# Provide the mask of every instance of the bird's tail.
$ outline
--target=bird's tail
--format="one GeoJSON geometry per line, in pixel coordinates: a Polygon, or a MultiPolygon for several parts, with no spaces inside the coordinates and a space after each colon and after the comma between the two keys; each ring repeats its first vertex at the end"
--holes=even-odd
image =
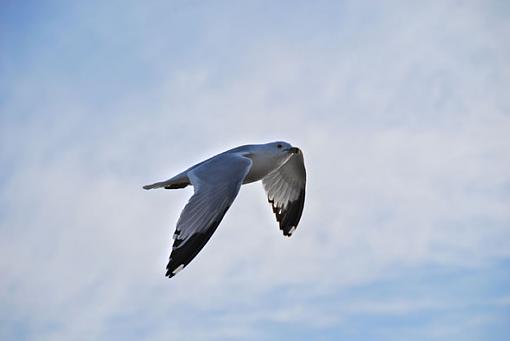
{"type": "Polygon", "coordinates": [[[156,188],[160,188],[165,186],[165,182],[158,182],[148,185],[143,186],[143,189],[148,190],[156,188]]]}
{"type": "Polygon", "coordinates": [[[143,186],[143,189],[148,190],[157,188],[174,189],[183,188],[189,185],[190,185],[190,183],[189,178],[184,174],[182,173],[168,180],[147,185],[143,186]]]}

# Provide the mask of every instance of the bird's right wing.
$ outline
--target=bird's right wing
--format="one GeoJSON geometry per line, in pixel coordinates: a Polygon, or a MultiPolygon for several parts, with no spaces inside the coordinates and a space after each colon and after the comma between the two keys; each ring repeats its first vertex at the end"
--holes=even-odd
{"type": "Polygon", "coordinates": [[[284,164],[280,168],[263,178],[262,182],[268,198],[269,204],[270,202],[279,225],[285,236],[291,236],[300,221],[304,205],[306,180],[306,172],[304,162],[303,153],[300,151],[294,155],[284,164]]]}
{"type": "Polygon", "coordinates": [[[168,263],[166,276],[172,277],[189,263],[199,252],[209,240],[237,195],[245,177],[251,168],[252,161],[248,158],[234,154],[221,154],[189,171],[187,175],[194,188],[194,193],[182,212],[176,226],[172,251],[168,263]]]}

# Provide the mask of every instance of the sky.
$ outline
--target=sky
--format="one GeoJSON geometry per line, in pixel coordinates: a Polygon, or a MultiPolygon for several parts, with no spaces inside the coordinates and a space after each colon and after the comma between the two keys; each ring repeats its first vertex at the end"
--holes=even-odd
{"type": "Polygon", "coordinates": [[[97,1],[6,1],[0,7],[0,340],[10,340],[506,340],[510,339],[510,59],[510,4],[506,1],[97,1]],[[260,183],[245,185],[209,243],[188,267],[172,279],[164,277],[174,226],[193,189],[142,191],[142,185],[169,178],[207,157],[242,144],[263,143],[278,140],[287,141],[303,149],[307,171],[307,197],[301,223],[291,238],[282,237],[260,183]]]}

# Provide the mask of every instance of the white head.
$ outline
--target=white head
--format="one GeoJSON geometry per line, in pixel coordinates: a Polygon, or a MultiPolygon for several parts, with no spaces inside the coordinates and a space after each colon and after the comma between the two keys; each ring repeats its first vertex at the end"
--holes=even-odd
{"type": "Polygon", "coordinates": [[[254,146],[256,151],[255,159],[263,159],[274,164],[281,165],[287,161],[292,155],[300,152],[299,148],[294,147],[290,144],[286,142],[282,141],[273,142],[254,146]]]}
{"type": "Polygon", "coordinates": [[[290,159],[295,154],[302,153],[299,149],[290,145],[289,143],[281,141],[274,142],[265,144],[249,145],[242,146],[235,149],[232,151],[240,152],[245,156],[250,158],[253,162],[249,173],[245,179],[244,183],[248,183],[260,180],[268,174],[277,169],[290,159]]]}
{"type": "Polygon", "coordinates": [[[261,145],[260,146],[267,150],[269,152],[277,154],[284,154],[291,155],[299,152],[299,149],[286,142],[282,141],[275,141],[277,142],[273,142],[261,145]]]}

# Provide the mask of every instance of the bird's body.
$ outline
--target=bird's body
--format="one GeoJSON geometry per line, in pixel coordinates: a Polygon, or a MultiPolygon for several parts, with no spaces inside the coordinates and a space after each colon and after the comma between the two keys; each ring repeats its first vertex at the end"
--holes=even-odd
{"type": "Polygon", "coordinates": [[[169,189],[182,188],[192,184],[194,188],[194,194],[186,205],[179,218],[174,236],[174,243],[167,269],[167,276],[172,277],[192,260],[204,246],[216,229],[228,209],[237,195],[241,185],[261,180],[267,193],[269,201],[285,235],[290,236],[295,229],[300,219],[304,203],[306,176],[302,152],[298,149],[285,142],[274,142],[266,144],[241,146],[227,151],[212,157],[191,167],[168,180],[144,186],[144,189],[163,188],[169,189]]]}

